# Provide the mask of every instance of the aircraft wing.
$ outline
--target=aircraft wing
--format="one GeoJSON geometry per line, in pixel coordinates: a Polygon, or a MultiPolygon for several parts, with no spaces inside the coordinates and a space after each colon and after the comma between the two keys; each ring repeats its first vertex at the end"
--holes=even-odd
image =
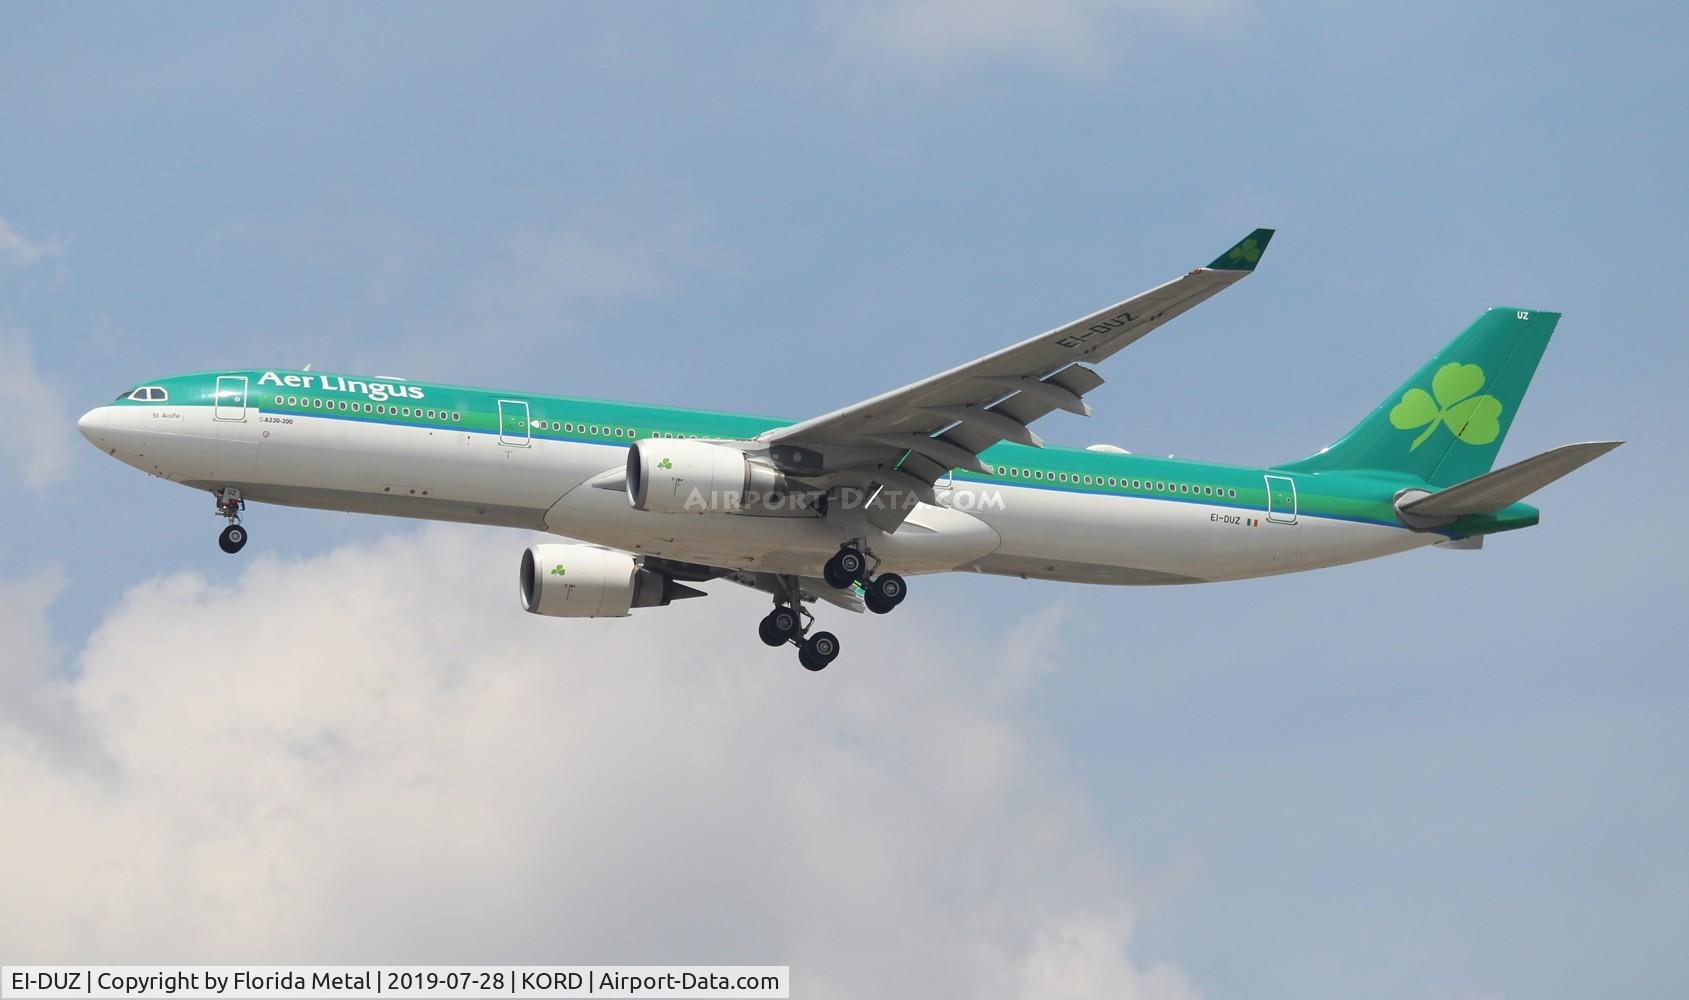
{"type": "MultiPolygon", "coordinates": [[[[1106,359],[1161,325],[1252,273],[1274,231],[1259,228],[1210,263],[1162,285],[1040,335],[921,381],[763,435],[777,464],[797,470],[835,471],[848,464],[863,484],[889,487],[930,502],[931,486],[951,468],[987,471],[978,454],[1004,440],[1042,447],[1043,442],[1027,425],[1056,409],[1089,416],[1091,410],[1083,397],[1104,381],[1088,364],[1106,359]]],[[[902,517],[875,516],[874,521],[891,531],[902,517]]]]}

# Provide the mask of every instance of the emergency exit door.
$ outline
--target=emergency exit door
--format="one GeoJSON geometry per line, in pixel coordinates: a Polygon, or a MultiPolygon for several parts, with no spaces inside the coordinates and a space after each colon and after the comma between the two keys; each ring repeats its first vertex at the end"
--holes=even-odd
{"type": "Polygon", "coordinates": [[[1294,480],[1287,476],[1265,475],[1267,499],[1267,520],[1274,523],[1287,524],[1295,524],[1297,520],[1297,498],[1294,480]]]}
{"type": "Polygon", "coordinates": [[[499,439],[501,444],[517,447],[527,447],[530,441],[529,408],[527,401],[509,400],[500,399],[498,403],[499,415],[499,439]]]}

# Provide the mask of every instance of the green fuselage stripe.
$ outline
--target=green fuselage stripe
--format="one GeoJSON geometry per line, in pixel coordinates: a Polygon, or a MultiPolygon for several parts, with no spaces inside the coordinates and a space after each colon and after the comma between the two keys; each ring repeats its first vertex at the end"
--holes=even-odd
{"type": "MultiPolygon", "coordinates": [[[[171,406],[212,406],[216,400],[217,377],[244,376],[248,379],[247,405],[271,415],[325,418],[477,434],[529,436],[537,440],[625,446],[646,437],[747,439],[791,422],[755,416],[322,373],[250,371],[181,375],[146,384],[166,388],[171,406]],[[271,384],[278,379],[294,379],[303,385],[271,384]],[[398,398],[401,393],[420,393],[420,398],[398,398]],[[501,428],[500,402],[507,404],[501,428]]],[[[1417,483],[1361,473],[1302,473],[1076,449],[999,443],[982,453],[981,459],[998,471],[994,476],[959,470],[951,473],[957,483],[984,484],[1220,506],[1262,512],[1269,510],[1265,476],[1280,476],[1295,483],[1297,514],[1400,527],[1393,504],[1397,490],[1417,483]]],[[[1474,535],[1535,524],[1536,510],[1520,503],[1496,515],[1468,516],[1443,530],[1446,535],[1474,535]]],[[[114,405],[153,406],[162,404],[118,399],[114,405]]]]}

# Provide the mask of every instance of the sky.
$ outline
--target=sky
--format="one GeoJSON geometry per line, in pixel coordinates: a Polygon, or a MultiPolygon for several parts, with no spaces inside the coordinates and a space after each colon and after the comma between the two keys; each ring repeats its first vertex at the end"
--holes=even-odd
{"type": "Polygon", "coordinates": [[[0,513],[14,529],[0,537],[0,961],[789,963],[795,996],[1217,998],[1682,997],[1689,868],[1683,530],[1689,147],[1689,15],[1680,4],[1268,4],[1234,0],[917,1],[831,5],[0,6],[0,513]],[[753,638],[765,599],[733,587],[623,621],[556,621],[522,614],[511,583],[527,533],[255,506],[244,553],[222,555],[210,500],[102,457],[76,435],[75,416],[150,377],[191,370],[298,366],[801,418],[879,393],[1085,314],[1202,264],[1258,225],[1279,230],[1255,276],[1110,360],[1090,419],[1055,413],[1037,428],[1046,441],[1255,464],[1292,460],[1334,440],[1487,306],[1565,313],[1501,460],[1603,437],[1630,443],[1537,496],[1543,523],[1470,552],[1431,550],[1300,576],[1183,588],[1108,589],[967,576],[918,578],[899,613],[871,619],[822,610],[846,654],[818,676],[753,638]]]}

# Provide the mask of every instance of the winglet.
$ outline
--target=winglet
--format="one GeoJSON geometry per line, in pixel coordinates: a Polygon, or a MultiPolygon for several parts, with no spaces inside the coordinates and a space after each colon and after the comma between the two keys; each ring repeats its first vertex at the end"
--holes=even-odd
{"type": "Polygon", "coordinates": [[[1254,270],[1275,231],[1263,228],[1254,231],[1207,266],[1211,270],[1225,270],[1249,272],[1254,270]]]}

